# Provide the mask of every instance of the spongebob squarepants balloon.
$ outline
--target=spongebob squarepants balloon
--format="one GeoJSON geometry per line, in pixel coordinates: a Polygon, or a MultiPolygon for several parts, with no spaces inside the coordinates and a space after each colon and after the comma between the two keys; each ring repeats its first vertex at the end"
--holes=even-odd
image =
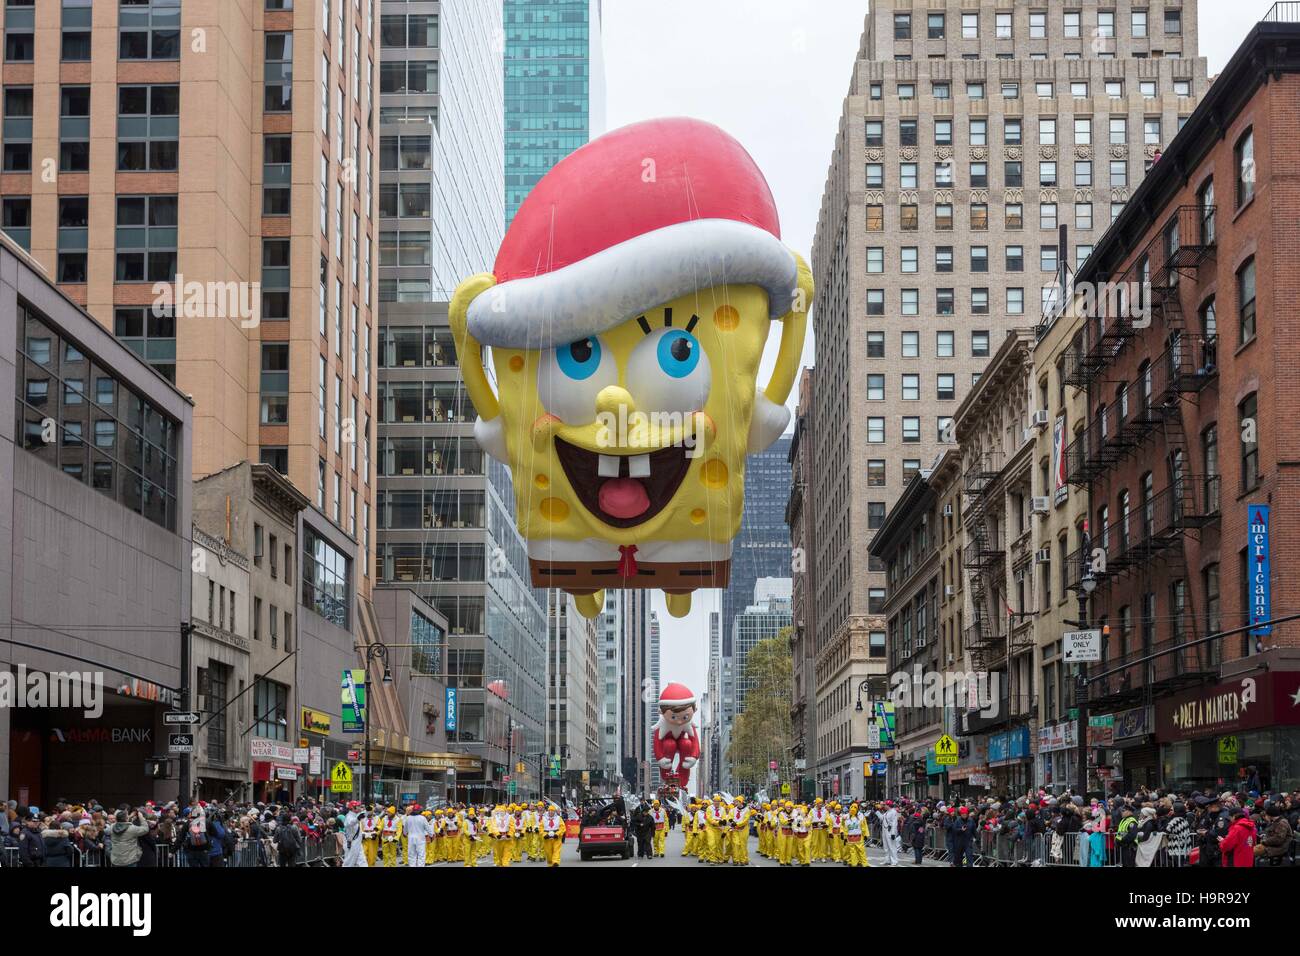
{"type": "Polygon", "coordinates": [[[464,280],[452,298],[450,318],[467,389],[479,414],[474,434],[485,451],[512,468],[518,526],[527,543],[533,585],[568,590],[588,617],[598,613],[606,587],[663,589],[671,614],[687,613],[693,589],[728,585],[732,541],[742,519],[745,457],[768,447],[788,425],[787,400],[800,359],[813,288],[805,262],[781,242],[777,212],[766,180],[742,146],[718,127],[690,119],[664,119],[635,124],[603,135],[559,162],[530,192],[505,236],[492,271],[464,280]],[[771,381],[759,388],[758,369],[773,319],[781,323],[779,353],[771,381]],[[490,347],[497,393],[485,373],[483,347],[490,347]]]}

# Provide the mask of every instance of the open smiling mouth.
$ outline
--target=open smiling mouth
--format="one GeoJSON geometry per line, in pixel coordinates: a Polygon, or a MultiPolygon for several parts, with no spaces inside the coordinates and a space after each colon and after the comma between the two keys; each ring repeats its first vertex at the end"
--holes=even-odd
{"type": "Polygon", "coordinates": [[[688,449],[682,444],[636,455],[605,455],[585,450],[556,437],[555,449],[562,468],[582,505],[606,524],[619,528],[628,528],[644,523],[662,511],[680,486],[689,467],[688,449]]]}

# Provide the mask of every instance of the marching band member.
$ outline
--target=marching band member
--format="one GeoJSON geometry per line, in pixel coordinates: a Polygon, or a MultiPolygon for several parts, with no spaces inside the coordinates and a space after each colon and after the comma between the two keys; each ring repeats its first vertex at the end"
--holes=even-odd
{"type": "Polygon", "coordinates": [[[861,813],[858,803],[854,802],[850,807],[849,812],[843,816],[842,824],[844,843],[842,854],[844,862],[851,867],[864,867],[868,865],[865,847],[865,835],[867,828],[866,816],[861,813]]]}
{"type": "Polygon", "coordinates": [[[398,865],[398,853],[401,846],[403,828],[402,817],[398,814],[394,806],[389,806],[381,819],[380,829],[381,833],[381,841],[384,867],[393,868],[398,865]]]}
{"type": "Polygon", "coordinates": [[[822,797],[817,797],[809,814],[810,834],[810,856],[813,861],[821,861],[828,858],[828,812],[822,797]]]}
{"type": "Polygon", "coordinates": [[[427,819],[423,816],[419,804],[412,804],[408,809],[407,815],[402,822],[402,829],[406,842],[407,853],[406,858],[406,867],[411,868],[421,868],[425,865],[426,855],[426,844],[429,824],[427,819]]]}
{"type": "Polygon", "coordinates": [[[542,846],[542,852],[549,867],[558,867],[560,863],[565,832],[565,822],[555,806],[551,804],[540,816],[538,823],[538,839],[542,846]]]}
{"type": "Polygon", "coordinates": [[[475,812],[474,807],[470,806],[466,811],[461,827],[464,865],[468,867],[476,867],[480,840],[478,823],[475,812]]]}
{"type": "Polygon", "coordinates": [[[734,801],[734,806],[731,812],[731,832],[730,836],[731,848],[731,862],[735,865],[749,865],[748,847],[749,829],[749,823],[752,812],[746,805],[743,797],[737,796],[734,801]]]}
{"type": "Polygon", "coordinates": [[[727,811],[720,794],[714,794],[706,815],[707,831],[707,841],[708,863],[724,863],[726,850],[724,843],[725,830],[729,823],[727,811]]]}
{"type": "Polygon", "coordinates": [[[505,805],[497,805],[494,811],[487,822],[487,830],[492,842],[492,852],[495,866],[502,867],[509,866],[511,861],[511,852],[516,829],[516,820],[505,805]]]}
{"type": "Polygon", "coordinates": [[[791,827],[794,843],[793,861],[802,866],[810,866],[810,848],[809,841],[810,823],[806,806],[800,803],[794,810],[791,816],[791,827]]]}
{"type": "Polygon", "coordinates": [[[794,839],[792,826],[793,806],[792,802],[785,801],[778,814],[777,857],[781,865],[790,865],[794,839]]]}
{"type": "Polygon", "coordinates": [[[655,829],[653,837],[653,851],[655,856],[664,858],[668,828],[668,813],[660,806],[660,801],[656,799],[652,804],[651,816],[654,822],[655,829]]]}

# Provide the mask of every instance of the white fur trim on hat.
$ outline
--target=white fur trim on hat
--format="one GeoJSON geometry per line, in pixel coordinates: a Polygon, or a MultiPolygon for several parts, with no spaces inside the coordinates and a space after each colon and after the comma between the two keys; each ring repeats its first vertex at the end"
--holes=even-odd
{"type": "Polygon", "coordinates": [[[697,697],[682,684],[674,682],[667,685],[660,694],[659,703],[660,707],[668,707],[677,708],[695,704],[697,697]]]}
{"type": "Polygon", "coordinates": [[[468,331],[480,344],[508,348],[549,349],[604,332],[657,306],[695,290],[731,284],[756,284],[768,290],[771,318],[782,318],[792,306],[797,280],[797,258],[777,237],[759,227],[729,219],[704,219],[674,224],[642,234],[549,273],[505,282],[474,298],[468,309],[468,331]]]}

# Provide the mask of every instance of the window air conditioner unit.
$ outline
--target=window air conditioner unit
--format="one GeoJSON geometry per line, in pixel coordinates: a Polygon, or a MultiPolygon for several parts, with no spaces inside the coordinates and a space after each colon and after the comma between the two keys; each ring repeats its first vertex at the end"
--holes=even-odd
{"type": "Polygon", "coordinates": [[[944,517],[953,517],[953,506],[950,504],[945,504],[942,513],[944,517]]]}
{"type": "Polygon", "coordinates": [[[1051,563],[1051,547],[1045,547],[1037,550],[1035,557],[1036,563],[1043,564],[1051,563]]]}
{"type": "Polygon", "coordinates": [[[1049,423],[1049,412],[1045,409],[1033,411],[1032,422],[1033,427],[1038,428],[1045,428],[1049,423]]]}
{"type": "Polygon", "coordinates": [[[1045,515],[1049,513],[1051,509],[1051,500],[1049,496],[1034,496],[1031,500],[1031,514],[1038,515],[1045,515]]]}
{"type": "Polygon", "coordinates": [[[955,585],[945,585],[944,592],[946,597],[953,597],[955,594],[955,585]]]}
{"type": "Polygon", "coordinates": [[[1027,443],[1035,440],[1036,436],[1036,430],[1031,427],[1022,428],[1022,442],[1027,443]]]}

